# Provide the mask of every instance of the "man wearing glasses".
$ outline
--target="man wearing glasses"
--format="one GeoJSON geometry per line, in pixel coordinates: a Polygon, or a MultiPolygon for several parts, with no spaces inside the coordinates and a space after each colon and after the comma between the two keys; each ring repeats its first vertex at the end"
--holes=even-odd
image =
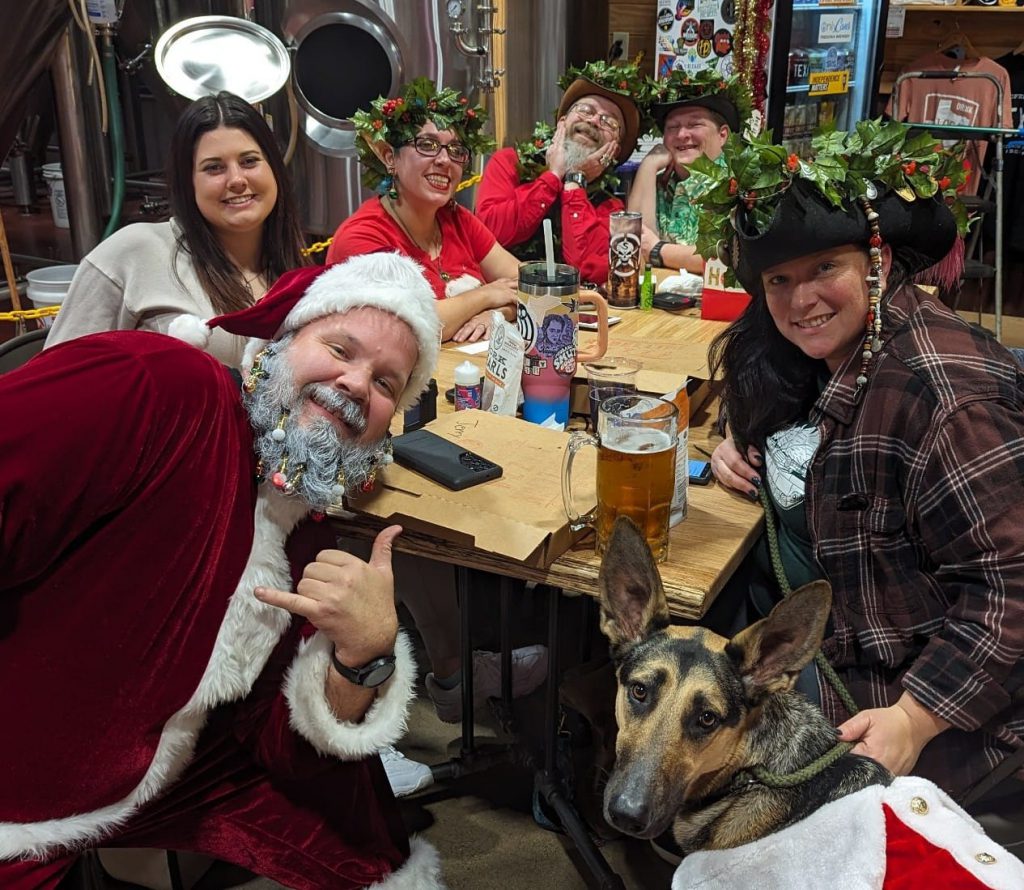
{"type": "Polygon", "coordinates": [[[634,96],[640,95],[642,78],[632,65],[610,67],[601,62],[587,64],[580,72],[571,68],[561,82],[565,88],[554,130],[546,123],[538,124],[531,139],[496,152],[486,164],[478,193],[476,214],[502,244],[522,260],[543,258],[542,220],[551,218],[555,233],[557,258],[579,268],[582,281],[604,284],[608,273],[609,214],[625,209],[623,203],[612,194],[615,168],[633,153],[640,130],[640,112],[634,96]]]}

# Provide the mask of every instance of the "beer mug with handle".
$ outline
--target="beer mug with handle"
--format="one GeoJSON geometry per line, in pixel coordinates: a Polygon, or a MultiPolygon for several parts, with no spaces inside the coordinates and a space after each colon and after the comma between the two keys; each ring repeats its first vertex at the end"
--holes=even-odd
{"type": "Polygon", "coordinates": [[[660,563],[667,558],[670,510],[674,489],[678,410],[672,402],[648,396],[632,394],[611,397],[599,405],[596,437],[578,431],[571,435],[563,460],[562,473],[562,490],[564,507],[573,531],[592,524],[597,531],[596,553],[603,556],[616,516],[625,515],[632,519],[644,533],[655,559],[660,563]],[[593,510],[581,515],[575,507],[571,485],[572,465],[576,454],[590,444],[598,450],[596,477],[597,504],[593,510]]]}
{"type": "Polygon", "coordinates": [[[549,274],[546,262],[521,264],[519,272],[519,302],[517,324],[524,341],[526,351],[522,376],[522,387],[524,399],[523,418],[531,422],[543,423],[553,417],[556,423],[564,424],[568,421],[570,388],[578,363],[592,361],[604,355],[608,343],[607,303],[598,293],[588,291],[580,294],[578,269],[565,264],[553,264],[553,274],[549,274]],[[593,302],[598,318],[598,341],[595,348],[586,353],[578,352],[578,303],[593,302]]]}

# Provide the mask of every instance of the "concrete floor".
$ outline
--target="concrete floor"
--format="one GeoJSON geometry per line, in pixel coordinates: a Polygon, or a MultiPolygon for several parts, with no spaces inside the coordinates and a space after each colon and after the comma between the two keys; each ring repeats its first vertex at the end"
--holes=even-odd
{"type": "MultiPolygon", "coordinates": [[[[409,831],[429,840],[440,853],[445,880],[450,890],[585,890],[593,884],[567,837],[538,827],[531,814],[532,776],[523,766],[502,766],[448,783],[438,784],[400,802],[409,831]]],[[[647,842],[620,837],[602,844],[602,852],[628,888],[669,888],[674,867],[660,860],[647,842]]],[[[400,746],[405,754],[426,763],[440,763],[459,750],[459,727],[439,722],[429,701],[421,697],[413,705],[409,733],[400,746]]],[[[262,878],[245,879],[235,869],[218,864],[200,880],[193,890],[218,890],[231,886],[241,890],[288,890],[275,882],[262,878]]],[[[479,742],[499,741],[494,722],[486,715],[477,723],[479,742]]],[[[542,698],[540,692],[523,704],[539,713],[542,698]]]]}

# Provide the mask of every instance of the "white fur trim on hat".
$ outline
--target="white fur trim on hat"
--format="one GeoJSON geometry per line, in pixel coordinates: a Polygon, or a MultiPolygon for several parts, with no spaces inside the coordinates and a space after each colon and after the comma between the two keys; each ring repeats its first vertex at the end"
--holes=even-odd
{"type": "Polygon", "coordinates": [[[436,308],[434,291],[424,275],[421,266],[410,258],[397,253],[374,253],[354,257],[328,268],[310,284],[305,294],[288,314],[278,336],[285,331],[294,330],[320,317],[362,307],[375,307],[391,313],[407,323],[414,334],[419,347],[419,356],[397,406],[398,410],[403,410],[415,403],[435,369],[440,343],[441,325],[436,308]]]}
{"type": "Polygon", "coordinates": [[[211,336],[211,330],[205,320],[191,314],[180,314],[169,323],[167,334],[202,350],[206,350],[211,336]]]}

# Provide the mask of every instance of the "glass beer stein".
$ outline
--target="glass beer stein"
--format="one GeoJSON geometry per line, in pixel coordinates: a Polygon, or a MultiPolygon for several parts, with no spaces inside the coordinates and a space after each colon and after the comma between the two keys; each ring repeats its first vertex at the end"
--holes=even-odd
{"type": "Polygon", "coordinates": [[[588,525],[596,527],[596,553],[603,556],[616,517],[624,515],[633,520],[644,534],[656,561],[662,562],[667,558],[670,511],[674,488],[678,416],[677,406],[665,400],[643,395],[622,395],[606,399],[598,409],[597,437],[577,431],[571,435],[563,460],[562,473],[563,502],[572,530],[578,530],[588,525]],[[597,447],[596,491],[598,500],[594,509],[582,515],[576,510],[571,487],[572,467],[575,455],[588,444],[597,447]]]}

